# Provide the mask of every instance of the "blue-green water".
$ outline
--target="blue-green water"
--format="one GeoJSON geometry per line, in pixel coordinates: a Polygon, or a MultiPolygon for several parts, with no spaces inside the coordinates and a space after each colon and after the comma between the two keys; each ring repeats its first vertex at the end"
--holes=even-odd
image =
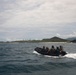
{"type": "Polygon", "coordinates": [[[76,75],[76,44],[74,43],[49,43],[45,42],[47,43],[43,42],[45,43],[0,43],[0,75],[76,75]],[[42,55],[38,55],[34,53],[33,52],[35,47],[39,47],[46,46],[50,48],[51,48],[52,45],[56,46],[54,47],[61,45],[65,48],[63,49],[69,53],[64,57],[60,58],[47,57],[42,55]]]}

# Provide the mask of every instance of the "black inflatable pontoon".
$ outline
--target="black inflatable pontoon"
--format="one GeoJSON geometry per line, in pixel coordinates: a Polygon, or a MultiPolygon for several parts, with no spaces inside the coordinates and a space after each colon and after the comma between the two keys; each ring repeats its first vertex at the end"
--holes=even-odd
{"type": "Polygon", "coordinates": [[[48,52],[45,50],[39,47],[37,47],[36,46],[35,51],[43,55],[55,56],[59,56],[59,55],[63,56],[67,54],[65,51],[59,52],[55,50],[55,52],[49,51],[51,52],[48,52]]]}

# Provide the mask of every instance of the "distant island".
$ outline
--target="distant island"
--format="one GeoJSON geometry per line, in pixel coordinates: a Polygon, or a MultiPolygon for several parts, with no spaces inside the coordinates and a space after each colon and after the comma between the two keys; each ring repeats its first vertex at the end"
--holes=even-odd
{"type": "MultiPolygon", "coordinates": [[[[45,38],[41,40],[24,40],[12,41],[7,41],[6,43],[11,43],[16,42],[20,43],[31,42],[71,42],[76,43],[76,39],[69,40],[71,39],[67,38],[69,39],[64,39],[54,36],[56,37],[49,38],[45,38]]],[[[6,42],[1,41],[0,43],[4,43],[6,42]]]]}
{"type": "Polygon", "coordinates": [[[73,40],[70,42],[76,43],[76,39],[74,40],[73,40]]]}

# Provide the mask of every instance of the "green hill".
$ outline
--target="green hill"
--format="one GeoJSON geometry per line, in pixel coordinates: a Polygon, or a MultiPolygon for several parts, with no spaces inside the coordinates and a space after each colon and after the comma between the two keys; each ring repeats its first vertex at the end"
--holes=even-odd
{"type": "Polygon", "coordinates": [[[49,39],[44,39],[41,41],[48,42],[68,42],[66,41],[68,40],[57,37],[53,37],[49,39]]]}

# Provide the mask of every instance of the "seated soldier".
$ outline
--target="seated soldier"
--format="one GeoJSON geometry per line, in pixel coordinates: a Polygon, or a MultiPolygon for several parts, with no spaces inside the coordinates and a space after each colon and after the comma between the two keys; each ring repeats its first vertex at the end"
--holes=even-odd
{"type": "Polygon", "coordinates": [[[49,52],[49,48],[47,46],[46,48],[46,52],[48,53],[49,52]]]}
{"type": "Polygon", "coordinates": [[[45,50],[45,46],[44,45],[42,49],[45,50]]]}
{"type": "Polygon", "coordinates": [[[63,47],[61,45],[60,47],[60,52],[62,52],[63,51],[63,47]]]}
{"type": "Polygon", "coordinates": [[[56,56],[59,56],[60,52],[59,46],[58,48],[57,46],[55,53],[56,56]]]}
{"type": "Polygon", "coordinates": [[[50,52],[51,55],[54,55],[55,53],[55,49],[53,45],[52,46],[50,52]]]}

